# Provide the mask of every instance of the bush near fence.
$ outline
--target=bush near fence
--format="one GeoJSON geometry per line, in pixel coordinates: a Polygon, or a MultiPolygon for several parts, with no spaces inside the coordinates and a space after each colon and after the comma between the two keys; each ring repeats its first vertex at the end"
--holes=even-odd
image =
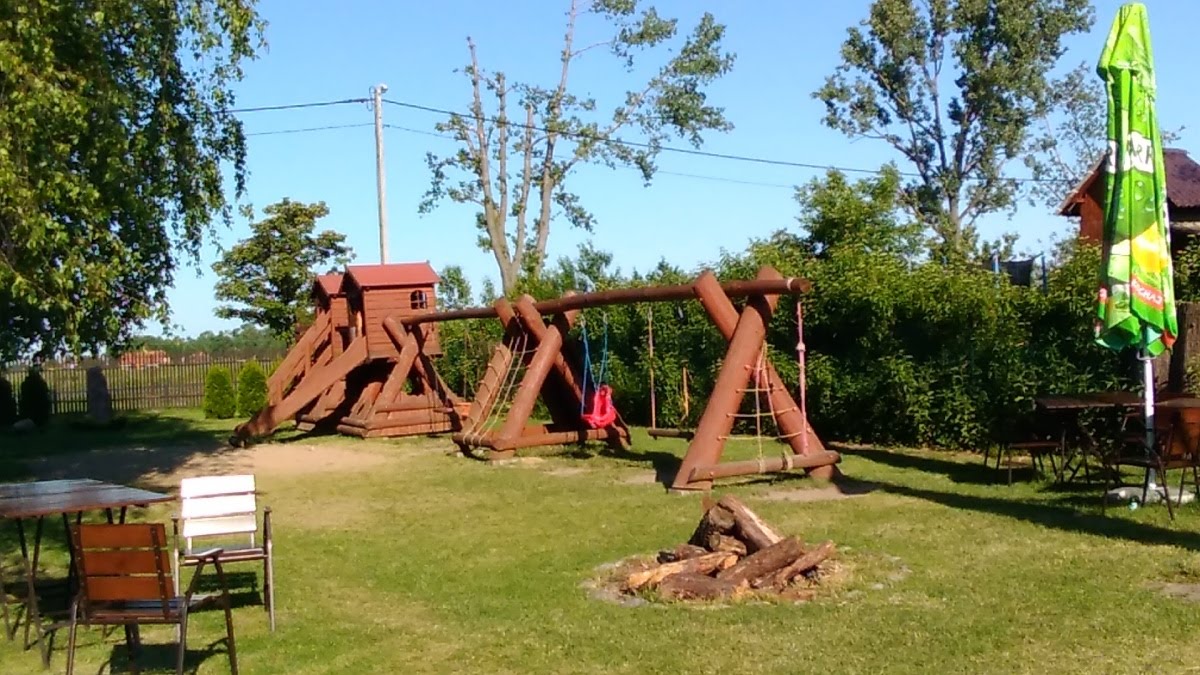
{"type": "MultiPolygon", "coordinates": [[[[210,367],[221,366],[229,368],[231,372],[238,372],[245,363],[252,360],[269,373],[279,361],[279,357],[258,357],[251,359],[215,359],[204,362],[151,365],[140,367],[121,366],[114,362],[90,362],[73,366],[43,364],[40,373],[50,388],[54,415],[87,413],[87,396],[86,371],[92,365],[101,365],[108,383],[114,412],[174,408],[199,408],[203,406],[205,377],[210,367]]],[[[20,384],[26,376],[29,366],[23,364],[6,368],[2,374],[12,385],[18,397],[20,384]]]]}

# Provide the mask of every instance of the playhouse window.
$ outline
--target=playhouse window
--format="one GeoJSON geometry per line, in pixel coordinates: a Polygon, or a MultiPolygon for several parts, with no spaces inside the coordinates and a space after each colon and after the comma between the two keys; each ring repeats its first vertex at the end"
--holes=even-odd
{"type": "Polygon", "coordinates": [[[416,290],[411,293],[410,298],[410,305],[412,309],[427,309],[427,298],[426,293],[422,290],[416,290]]]}

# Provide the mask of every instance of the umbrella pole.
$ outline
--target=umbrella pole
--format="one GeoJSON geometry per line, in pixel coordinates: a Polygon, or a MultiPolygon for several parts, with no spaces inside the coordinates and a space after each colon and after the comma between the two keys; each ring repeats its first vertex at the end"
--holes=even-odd
{"type": "MultiPolygon", "coordinates": [[[[1149,457],[1153,451],[1155,439],[1155,395],[1153,369],[1153,359],[1144,348],[1140,356],[1143,365],[1144,399],[1145,438],[1147,456],[1149,457]]],[[[1148,491],[1157,493],[1155,470],[1151,467],[1148,471],[1148,491]]],[[[1143,345],[1148,344],[1149,333],[1148,329],[1144,329],[1144,338],[1143,345]]]]}

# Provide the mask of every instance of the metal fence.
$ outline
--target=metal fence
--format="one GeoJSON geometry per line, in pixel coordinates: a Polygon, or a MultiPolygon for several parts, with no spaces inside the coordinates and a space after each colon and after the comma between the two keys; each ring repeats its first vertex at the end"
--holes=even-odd
{"type": "MultiPolygon", "coordinates": [[[[136,366],[124,365],[113,362],[85,362],[69,365],[43,364],[39,371],[51,390],[54,414],[87,413],[87,369],[95,364],[102,367],[108,384],[114,411],[125,411],[176,408],[200,408],[203,404],[205,379],[210,368],[221,366],[230,371],[236,393],[238,372],[247,361],[256,361],[268,374],[280,358],[257,358],[213,359],[204,362],[160,364],[136,366]]],[[[21,383],[26,375],[28,366],[9,366],[0,373],[11,385],[19,401],[21,383]]]]}

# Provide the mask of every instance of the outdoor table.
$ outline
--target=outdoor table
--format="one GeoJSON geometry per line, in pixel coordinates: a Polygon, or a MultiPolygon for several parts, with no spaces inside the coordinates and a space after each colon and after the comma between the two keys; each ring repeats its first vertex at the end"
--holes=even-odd
{"type": "Polygon", "coordinates": [[[1087,454],[1097,449],[1098,444],[1090,432],[1084,427],[1079,414],[1085,410],[1129,408],[1143,405],[1143,399],[1137,393],[1122,391],[1115,392],[1095,392],[1065,395],[1052,395],[1035,398],[1035,403],[1043,410],[1062,416],[1062,433],[1063,441],[1060,447],[1062,463],[1056,477],[1061,483],[1068,483],[1073,480],[1081,468],[1084,472],[1085,478],[1090,478],[1090,470],[1087,460],[1087,454]],[[1067,446],[1068,426],[1075,427],[1075,437],[1084,445],[1076,452],[1069,450],[1067,446]],[[1078,459],[1078,463],[1072,468],[1071,463],[1078,459]]]}
{"type": "MultiPolygon", "coordinates": [[[[44,520],[48,516],[61,515],[65,529],[69,529],[68,514],[76,513],[76,523],[80,522],[84,511],[103,510],[111,524],[114,509],[120,509],[119,522],[124,522],[127,509],[131,506],[142,506],[174,500],[172,495],[89,479],[70,479],[21,483],[0,484],[0,519],[15,520],[24,565],[27,589],[26,606],[25,649],[36,643],[41,645],[44,665],[48,666],[50,654],[45,634],[51,628],[43,628],[36,589],[37,573],[44,520]],[[31,557],[25,530],[25,519],[36,520],[31,557]],[[35,626],[36,638],[31,644],[29,639],[29,625],[35,626]]],[[[68,580],[74,575],[74,551],[68,536],[68,552],[71,563],[68,580]]],[[[3,602],[5,624],[8,628],[7,602],[3,602]]],[[[15,638],[15,631],[5,631],[9,641],[15,638]]]]}

